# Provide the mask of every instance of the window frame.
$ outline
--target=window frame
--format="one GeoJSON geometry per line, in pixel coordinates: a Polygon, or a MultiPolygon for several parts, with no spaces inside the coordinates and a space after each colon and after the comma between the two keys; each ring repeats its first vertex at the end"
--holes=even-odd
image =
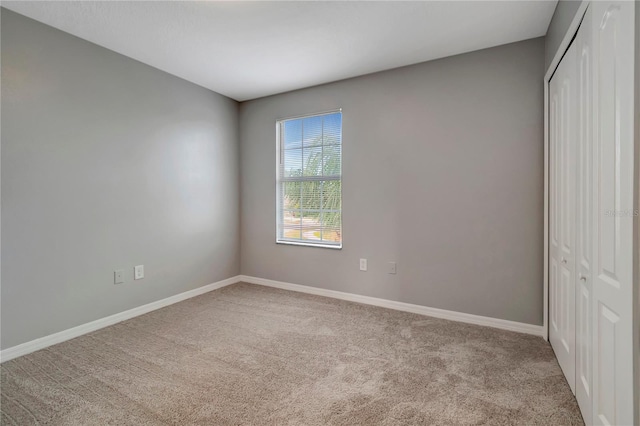
{"type": "MultiPolygon", "coordinates": [[[[340,170],[339,179],[332,179],[340,181],[340,196],[341,206],[340,211],[341,215],[340,220],[340,243],[333,244],[325,242],[314,242],[312,240],[287,239],[280,236],[279,224],[283,222],[283,212],[281,198],[282,196],[280,187],[283,180],[281,174],[281,161],[283,161],[283,143],[282,132],[284,128],[284,123],[288,121],[339,113],[344,117],[342,107],[338,109],[286,117],[277,119],[275,124],[276,132],[276,186],[275,190],[276,200],[276,218],[275,222],[276,244],[300,246],[309,247],[324,248],[339,250],[343,249],[344,236],[342,229],[342,225],[343,219],[342,215],[343,209],[343,161],[342,140],[343,120],[341,120],[340,127],[340,170]]],[[[304,176],[300,179],[287,179],[284,181],[293,181],[298,182],[318,180],[333,180],[327,179],[323,176],[304,176]]]]}

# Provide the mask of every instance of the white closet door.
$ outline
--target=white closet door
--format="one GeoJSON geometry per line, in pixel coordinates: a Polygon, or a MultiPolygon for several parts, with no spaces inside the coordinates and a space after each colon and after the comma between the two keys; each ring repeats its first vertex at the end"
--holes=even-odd
{"type": "Polygon", "coordinates": [[[594,301],[593,338],[593,422],[597,424],[633,425],[633,383],[632,312],[633,296],[632,292],[633,182],[634,150],[633,142],[634,88],[634,2],[595,1],[589,6],[592,10],[593,64],[595,121],[594,126],[594,173],[593,297],[594,301]]]}
{"type": "Polygon", "coordinates": [[[576,193],[575,189],[576,163],[577,111],[576,46],[574,42],[567,51],[550,82],[550,187],[551,191],[550,208],[550,289],[549,298],[550,330],[550,341],[560,365],[574,394],[575,392],[575,332],[575,209],[576,193]]]}
{"type": "Polygon", "coordinates": [[[577,272],[576,291],[576,398],[586,424],[592,423],[592,332],[592,262],[593,230],[593,149],[592,137],[593,121],[591,63],[592,59],[591,28],[591,10],[588,9],[575,39],[577,50],[577,88],[578,92],[577,115],[577,189],[576,222],[577,226],[576,237],[576,268],[577,272]]]}

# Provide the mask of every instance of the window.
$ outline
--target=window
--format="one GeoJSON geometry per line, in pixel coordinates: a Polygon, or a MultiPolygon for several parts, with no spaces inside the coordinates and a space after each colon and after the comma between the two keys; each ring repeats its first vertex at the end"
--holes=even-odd
{"type": "Polygon", "coordinates": [[[309,245],[336,248],[342,248],[341,194],[342,142],[342,113],[338,111],[324,114],[282,120],[277,122],[277,145],[278,159],[277,182],[277,243],[309,245]]]}

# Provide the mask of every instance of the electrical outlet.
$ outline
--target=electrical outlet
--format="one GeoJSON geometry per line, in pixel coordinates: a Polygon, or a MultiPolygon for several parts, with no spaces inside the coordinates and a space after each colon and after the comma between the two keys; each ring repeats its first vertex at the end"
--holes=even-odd
{"type": "Polygon", "coordinates": [[[143,279],[144,277],[144,265],[138,265],[134,267],[134,279],[136,280],[143,279]]]}
{"type": "Polygon", "coordinates": [[[124,283],[124,270],[118,270],[114,271],[114,284],[119,284],[124,283]]]}
{"type": "Polygon", "coordinates": [[[367,259],[360,259],[360,261],[359,265],[360,271],[367,271],[367,259]]]}
{"type": "Polygon", "coordinates": [[[396,274],[397,268],[396,262],[389,262],[388,265],[388,274],[396,274]]]}

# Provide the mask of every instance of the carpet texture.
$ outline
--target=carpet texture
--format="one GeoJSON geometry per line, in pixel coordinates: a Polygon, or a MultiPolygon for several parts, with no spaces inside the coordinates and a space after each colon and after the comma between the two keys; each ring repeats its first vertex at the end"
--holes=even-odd
{"type": "Polygon", "coordinates": [[[583,424],[577,405],[548,344],[538,337],[460,323],[310,295],[239,283],[1,364],[1,424],[102,425],[224,425],[257,424],[300,425],[333,424],[339,425],[488,424],[566,425],[583,424]]]}

